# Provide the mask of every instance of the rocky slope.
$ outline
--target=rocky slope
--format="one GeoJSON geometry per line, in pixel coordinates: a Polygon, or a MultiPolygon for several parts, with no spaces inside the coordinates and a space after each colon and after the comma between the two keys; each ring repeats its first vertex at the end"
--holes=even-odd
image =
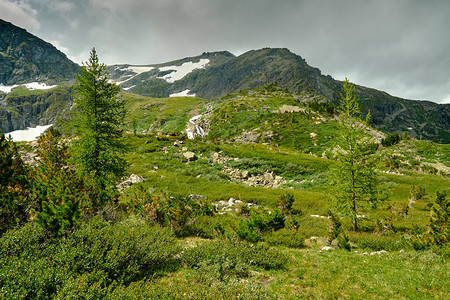
{"type": "MultiPolygon", "coordinates": [[[[343,83],[322,74],[319,69],[309,66],[303,58],[285,49],[264,48],[259,50],[252,50],[237,57],[228,52],[208,52],[196,57],[190,57],[166,63],[140,66],[128,65],[116,65],[108,67],[109,77],[127,91],[136,94],[155,97],[184,96],[195,96],[206,99],[217,99],[236,92],[273,84],[295,95],[299,102],[326,102],[339,104],[343,83]]],[[[79,66],[72,62],[62,53],[50,44],[7,22],[0,20],[0,85],[10,85],[33,82],[43,82],[54,84],[73,79],[79,70],[79,66]]],[[[370,110],[376,127],[386,132],[407,132],[414,137],[442,143],[450,143],[450,104],[440,105],[432,102],[407,100],[395,97],[384,92],[357,85],[357,93],[361,101],[364,113],[370,110]]],[[[63,111],[54,110],[44,112],[51,107],[50,101],[56,101],[58,106],[64,102],[64,107],[70,107],[71,98],[68,94],[60,98],[52,97],[53,90],[38,93],[38,101],[35,93],[13,93],[7,94],[0,91],[0,130],[10,131],[48,122],[63,111]]]]}
{"type": "MultiPolygon", "coordinates": [[[[199,56],[157,65],[146,65],[147,70],[141,66],[119,65],[109,66],[111,77],[127,91],[142,95],[156,97],[165,97],[177,95],[182,93],[208,99],[220,98],[229,94],[243,90],[251,89],[269,84],[274,84],[298,96],[299,101],[324,101],[339,105],[342,82],[335,80],[330,76],[322,75],[319,69],[309,66],[303,58],[285,49],[264,48],[259,50],[252,50],[237,57],[227,52],[204,53],[199,56]],[[194,64],[205,60],[209,61],[172,81],[166,79],[172,74],[176,75],[179,69],[189,63],[194,64]]],[[[401,133],[406,130],[411,136],[422,139],[428,139],[442,143],[450,143],[450,104],[437,104],[432,102],[408,100],[392,96],[384,92],[357,85],[357,93],[361,101],[364,115],[369,109],[372,115],[373,123],[376,127],[384,131],[401,133]]]]}
{"type": "Polygon", "coordinates": [[[24,29],[17,27],[10,23],[0,20],[0,84],[7,85],[12,85],[20,83],[35,82],[48,82],[52,83],[64,80],[73,79],[80,67],[68,59],[65,55],[50,44],[29,33],[24,29]]]}
{"type": "Polygon", "coordinates": [[[29,33],[25,30],[0,19],[0,84],[3,88],[8,87],[7,92],[0,91],[0,130],[7,132],[37,125],[46,125],[54,122],[58,115],[62,114],[70,107],[72,100],[69,87],[64,87],[42,91],[38,90],[29,90],[23,86],[16,87],[21,84],[34,83],[30,85],[36,86],[38,82],[50,84],[56,86],[62,82],[74,80],[75,74],[79,72],[80,67],[69,59],[52,45],[29,33]]]}

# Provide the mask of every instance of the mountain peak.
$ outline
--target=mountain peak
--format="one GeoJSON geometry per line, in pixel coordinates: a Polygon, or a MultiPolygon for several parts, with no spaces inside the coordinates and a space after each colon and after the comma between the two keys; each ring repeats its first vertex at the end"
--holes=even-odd
{"type": "Polygon", "coordinates": [[[55,82],[73,79],[79,70],[79,66],[67,58],[65,54],[49,43],[35,36],[23,29],[3,20],[0,20],[0,84],[9,85],[38,81],[43,82],[55,82]]]}

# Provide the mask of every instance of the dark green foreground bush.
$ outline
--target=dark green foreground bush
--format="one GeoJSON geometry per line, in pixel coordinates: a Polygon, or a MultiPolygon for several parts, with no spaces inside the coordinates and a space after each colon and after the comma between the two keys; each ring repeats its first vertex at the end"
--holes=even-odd
{"type": "Polygon", "coordinates": [[[238,277],[247,277],[250,266],[257,267],[261,267],[267,270],[274,269],[280,269],[284,267],[288,261],[288,257],[279,251],[263,244],[253,244],[243,241],[216,240],[192,248],[186,249],[182,254],[182,261],[187,265],[193,268],[208,269],[218,269],[215,273],[222,277],[229,275],[235,275],[238,277]]]}
{"type": "Polygon", "coordinates": [[[29,224],[18,230],[11,230],[4,234],[0,240],[0,299],[50,299],[54,297],[68,299],[96,299],[105,297],[111,290],[120,285],[127,285],[131,283],[153,275],[158,272],[172,270],[180,264],[174,257],[180,251],[173,236],[169,230],[148,226],[142,219],[131,218],[119,223],[111,225],[107,222],[94,218],[83,225],[74,233],[69,235],[64,239],[46,239],[44,231],[34,224],[29,224]]]}

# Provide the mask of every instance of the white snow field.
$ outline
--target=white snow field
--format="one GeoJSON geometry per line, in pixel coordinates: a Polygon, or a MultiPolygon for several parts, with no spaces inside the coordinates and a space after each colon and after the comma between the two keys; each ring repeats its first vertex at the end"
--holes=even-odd
{"type": "Polygon", "coordinates": [[[169,97],[195,97],[195,94],[187,94],[191,91],[188,89],[185,90],[177,93],[170,94],[169,97]]]}
{"type": "Polygon", "coordinates": [[[6,86],[2,84],[0,84],[0,91],[4,92],[5,93],[10,93],[12,89],[13,89],[19,86],[23,86],[30,90],[45,90],[53,88],[57,86],[58,85],[47,85],[46,83],[32,82],[30,83],[22,84],[18,85],[6,86]]]}
{"type": "Polygon", "coordinates": [[[159,70],[162,71],[168,71],[172,70],[174,71],[170,73],[161,77],[156,77],[162,79],[163,79],[170,83],[174,83],[176,81],[181,79],[185,76],[193,71],[193,70],[198,69],[205,68],[205,66],[211,61],[208,59],[200,59],[200,61],[196,63],[192,62],[186,62],[184,63],[180,66],[174,66],[160,67],[159,70]]]}
{"type": "Polygon", "coordinates": [[[50,125],[39,126],[32,128],[30,127],[24,130],[18,130],[7,133],[5,133],[5,137],[11,136],[11,137],[15,142],[28,141],[32,141],[37,140],[42,133],[53,125],[54,124],[50,124],[50,125]]]}
{"type": "MultiPolygon", "coordinates": [[[[154,69],[154,67],[140,66],[128,66],[127,68],[119,69],[121,71],[130,71],[134,73],[136,75],[131,75],[131,74],[123,76],[128,78],[122,81],[117,81],[116,83],[115,81],[116,85],[120,85],[132,79],[138,75],[143,73],[148,72],[154,69]]],[[[129,89],[132,87],[128,88],[129,89]]]]}

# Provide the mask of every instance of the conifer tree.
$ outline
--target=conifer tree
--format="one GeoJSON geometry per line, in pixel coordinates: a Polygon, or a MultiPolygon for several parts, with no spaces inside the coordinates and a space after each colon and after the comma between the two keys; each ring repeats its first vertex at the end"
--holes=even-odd
{"type": "Polygon", "coordinates": [[[28,211],[30,207],[29,197],[27,197],[29,183],[27,179],[28,169],[22,160],[20,155],[14,143],[10,140],[6,139],[4,134],[0,131],[0,234],[16,225],[22,225],[28,218],[28,211]]]}
{"type": "Polygon", "coordinates": [[[80,222],[81,212],[82,208],[90,204],[87,199],[91,190],[86,187],[83,180],[69,164],[69,151],[67,146],[62,142],[61,135],[57,130],[50,128],[45,134],[39,137],[37,150],[38,164],[31,172],[33,180],[31,194],[34,203],[30,214],[33,219],[51,235],[62,235],[75,227],[80,222]]]}
{"type": "Polygon", "coordinates": [[[124,150],[124,144],[122,139],[123,133],[122,127],[126,113],[124,102],[117,98],[120,88],[116,85],[108,81],[106,70],[106,66],[99,61],[95,48],[93,48],[90,54],[89,60],[83,64],[81,71],[81,75],[78,75],[75,87],[77,93],[74,102],[74,104],[72,124],[80,138],[74,142],[74,155],[84,173],[90,175],[99,185],[101,191],[109,187],[113,187],[116,180],[123,175],[126,165],[125,160],[120,157],[120,153],[124,150]]]}
{"type": "Polygon", "coordinates": [[[356,96],[353,85],[346,78],[343,85],[344,94],[341,94],[341,104],[339,108],[339,115],[341,123],[342,133],[342,141],[340,145],[342,149],[338,155],[340,163],[339,167],[333,171],[334,178],[333,185],[336,189],[337,193],[337,198],[335,202],[335,206],[339,212],[349,215],[352,219],[354,231],[358,230],[357,216],[360,209],[366,206],[366,204],[372,205],[377,200],[377,179],[374,170],[374,164],[369,155],[371,151],[370,142],[364,135],[364,129],[369,127],[370,113],[367,116],[365,121],[361,120],[360,115],[359,100],[356,96]]]}

